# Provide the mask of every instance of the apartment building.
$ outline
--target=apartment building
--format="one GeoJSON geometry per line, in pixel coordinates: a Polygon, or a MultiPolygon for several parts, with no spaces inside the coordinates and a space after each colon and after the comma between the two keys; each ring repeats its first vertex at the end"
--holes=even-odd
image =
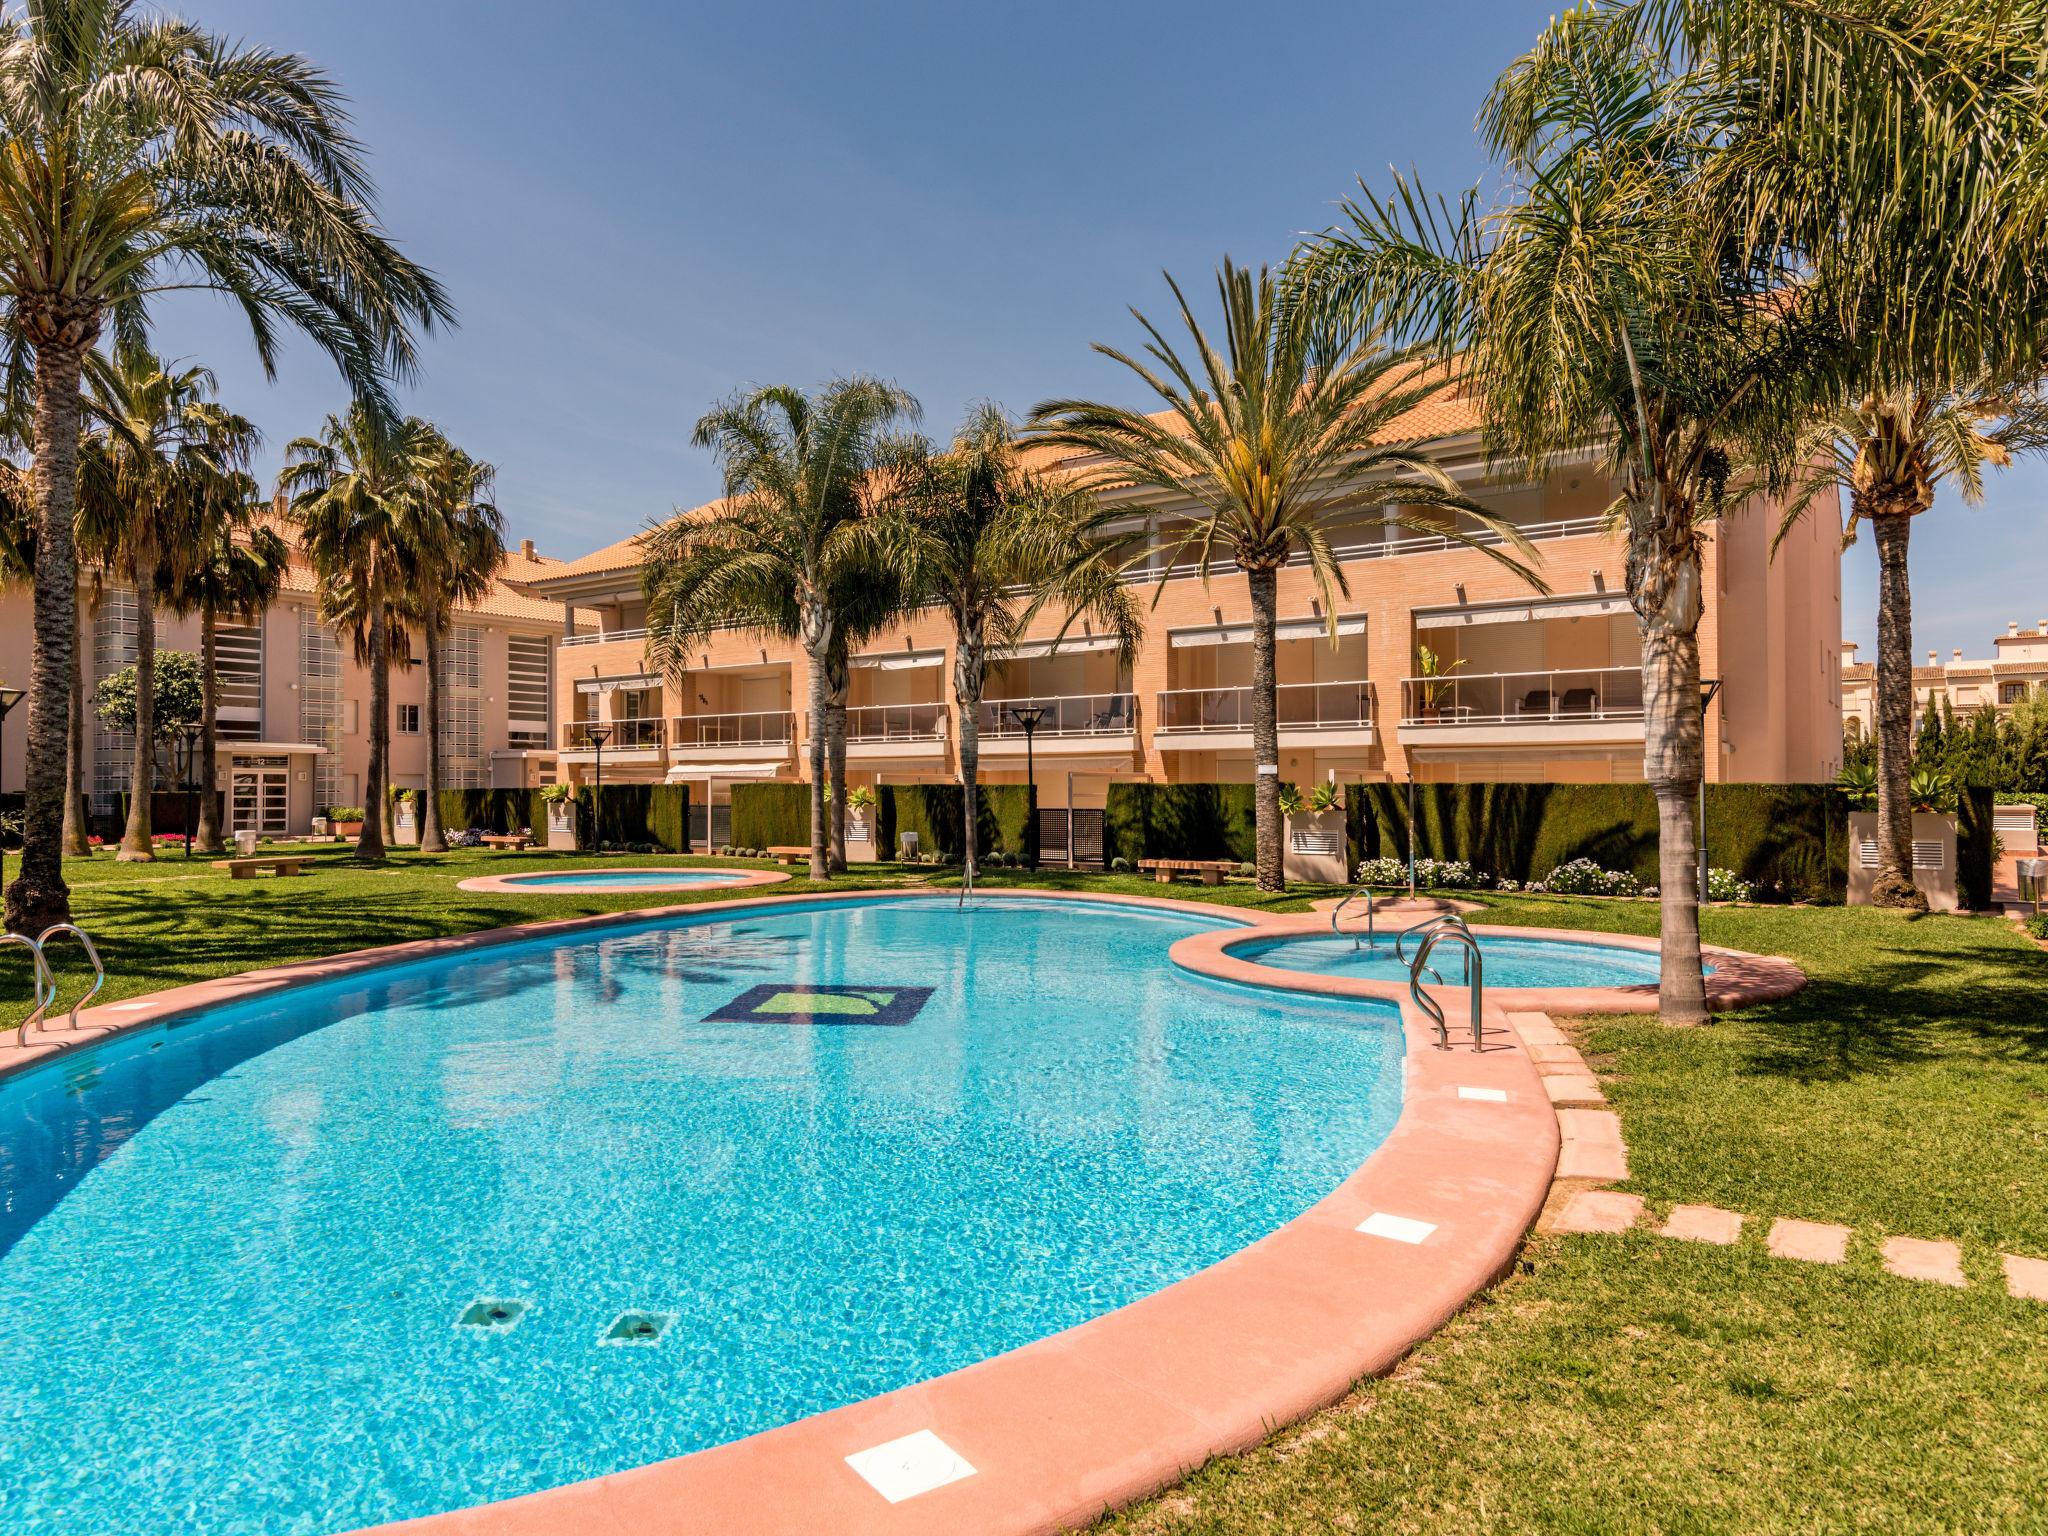
{"type": "MultiPolygon", "coordinates": [[[[2048,619],[2041,619],[2033,629],[2022,629],[2018,621],[2009,621],[2005,632],[1994,637],[1992,657],[1967,660],[1961,648],[1953,649],[1950,661],[1942,662],[1937,651],[1928,650],[1925,664],[1913,667],[1914,724],[1931,704],[1945,700],[1957,716],[1971,715],[1987,709],[2007,711],[2031,692],[2048,686],[2048,619]]],[[[1868,736],[1874,727],[1874,664],[1860,660],[1856,643],[1844,643],[1842,650],[1843,720],[1868,736]]]]}
{"type": "MultiPolygon", "coordinates": [[[[1612,488],[1591,459],[1517,486],[1488,479],[1470,409],[1445,398],[1413,412],[1400,435],[1428,440],[1471,496],[1517,526],[1535,545],[1548,592],[1539,594],[1487,556],[1438,534],[1404,532],[1374,508],[1339,516],[1334,536],[1349,589],[1330,624],[1306,567],[1281,572],[1278,700],[1283,775],[1292,780],[1595,781],[1640,779],[1644,731],[1638,624],[1625,596],[1624,547],[1604,525],[1612,488]],[[1429,676],[1419,663],[1425,646],[1437,661],[1429,676]]],[[[1250,781],[1250,602],[1241,573],[1218,567],[1205,584],[1192,569],[1162,570],[1163,554],[1133,576],[1145,585],[1147,635],[1134,665],[1121,667],[1112,641],[1081,623],[1055,645],[1059,617],[1050,615],[990,667],[980,722],[981,773],[988,781],[1022,781],[1029,752],[1043,807],[1100,808],[1112,781],[1250,781]]],[[[683,676],[663,677],[646,663],[640,541],[632,537],[535,576],[525,589],[560,606],[556,716],[563,774],[587,782],[601,763],[603,780],[688,782],[701,833],[714,833],[734,783],[805,775],[807,665],[799,647],[758,633],[721,632],[694,649],[683,676]]],[[[1825,780],[1838,772],[1841,741],[1839,512],[1823,508],[1770,555],[1773,516],[1742,511],[1712,530],[1705,563],[1704,674],[1721,682],[1706,720],[1710,777],[1767,781],[1825,780]]],[[[854,783],[955,780],[958,771],[949,623],[928,612],[878,637],[854,659],[849,707],[849,776],[854,783]]],[[[1192,510],[1127,493],[1131,518],[1159,529],[1192,510]]]]}
{"type": "MultiPolygon", "coordinates": [[[[351,647],[319,614],[317,579],[310,565],[295,556],[277,600],[254,622],[219,625],[220,716],[217,782],[228,797],[228,825],[273,835],[303,833],[331,805],[361,805],[366,791],[371,679],[351,647]]],[[[538,554],[529,540],[510,553],[489,594],[458,612],[442,647],[444,729],[442,780],[449,787],[534,785],[551,780],[555,758],[556,649],[563,634],[562,606],[530,596],[524,584],[554,572],[563,562],[538,554]]],[[[81,633],[88,690],[135,659],[136,612],[133,589],[109,582],[87,587],[81,633]]],[[[406,788],[425,785],[424,662],[407,656],[390,673],[392,783],[406,788]]],[[[132,736],[89,722],[83,783],[95,814],[113,815],[129,785],[132,736]]],[[[25,585],[0,591],[0,683],[27,685],[33,630],[33,602],[25,585]]],[[[19,791],[24,783],[25,708],[16,709],[0,742],[0,790],[19,791]]],[[[158,609],[158,649],[198,651],[199,622],[158,609]]],[[[167,760],[160,766],[160,788],[178,788],[177,767],[167,760]]]]}

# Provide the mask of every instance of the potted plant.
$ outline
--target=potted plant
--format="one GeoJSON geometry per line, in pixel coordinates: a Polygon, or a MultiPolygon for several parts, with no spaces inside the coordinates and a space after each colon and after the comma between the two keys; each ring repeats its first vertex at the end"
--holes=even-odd
{"type": "Polygon", "coordinates": [[[872,842],[872,812],[876,802],[874,791],[866,786],[855,786],[848,790],[846,836],[849,841],[872,842]]]}
{"type": "Polygon", "coordinates": [[[335,834],[346,839],[360,837],[365,813],[361,807],[345,806],[330,806],[328,810],[328,816],[335,834]]]}
{"type": "Polygon", "coordinates": [[[1454,686],[1448,675],[1464,664],[1461,660],[1446,661],[1427,644],[1418,644],[1416,656],[1416,684],[1418,715],[1422,720],[1435,722],[1442,718],[1443,705],[1452,695],[1454,686]]]}
{"type": "Polygon", "coordinates": [[[1331,883],[1342,882],[1345,874],[1345,833],[1340,791],[1336,784],[1326,780],[1313,784],[1306,792],[1292,783],[1281,785],[1281,805],[1287,819],[1283,858],[1287,879],[1331,883]]]}
{"type": "Polygon", "coordinates": [[[575,851],[578,847],[573,786],[565,782],[556,782],[542,787],[540,795],[545,807],[547,824],[547,846],[552,850],[575,851]]]}
{"type": "Polygon", "coordinates": [[[391,791],[394,813],[395,840],[400,844],[417,845],[420,840],[419,790],[394,786],[391,791]]]}

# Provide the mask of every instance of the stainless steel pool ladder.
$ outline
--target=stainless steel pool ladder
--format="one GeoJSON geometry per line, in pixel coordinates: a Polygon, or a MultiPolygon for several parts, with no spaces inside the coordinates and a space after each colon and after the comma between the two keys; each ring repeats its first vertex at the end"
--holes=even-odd
{"type": "MultiPolygon", "coordinates": [[[[71,1007],[66,1028],[76,1030],[79,1011],[103,990],[106,980],[106,972],[95,944],[85,930],[73,923],[66,922],[57,924],[45,930],[36,943],[37,951],[41,953],[53,937],[68,933],[77,936],[95,972],[93,984],[71,1007]]],[[[51,998],[54,1005],[56,990],[52,974],[51,998]]],[[[51,974],[45,954],[44,958],[45,974],[51,974]]]]}
{"type": "Polygon", "coordinates": [[[35,1006],[31,1014],[23,1020],[16,1032],[16,1046],[28,1045],[31,1028],[39,1025],[47,1012],[56,1003],[57,989],[39,941],[18,933],[0,933],[0,945],[18,945],[28,950],[31,956],[35,1006]]]}
{"type": "Polygon", "coordinates": [[[1439,919],[1433,929],[1422,936],[1415,959],[1411,964],[1410,983],[1411,997],[1419,1009],[1434,1021],[1438,1031],[1440,1049],[1449,1049],[1449,1035],[1446,1015],[1436,999],[1423,990],[1421,980],[1429,955],[1435,946],[1447,938],[1459,945],[1466,953],[1466,981],[1469,993],[1473,1050],[1483,1049],[1482,1009],[1483,1005],[1483,960],[1478,943],[1462,920],[1453,924],[1439,919]]]}
{"type": "Polygon", "coordinates": [[[1361,884],[1340,900],[1331,913],[1331,927],[1333,936],[1342,936],[1339,921],[1342,913],[1351,902],[1363,896],[1366,908],[1365,944],[1361,946],[1357,933],[1353,932],[1355,950],[1361,947],[1372,947],[1376,945],[1375,926],[1375,898],[1370,887],[1361,884]]]}
{"type": "Polygon", "coordinates": [[[963,878],[957,905],[963,908],[966,900],[973,892],[975,865],[972,858],[963,860],[963,878]]]}
{"type": "MultiPolygon", "coordinates": [[[[1395,939],[1396,960],[1407,961],[1405,947],[1408,937],[1416,937],[1419,944],[1434,932],[1446,928],[1450,928],[1463,932],[1470,938],[1469,926],[1461,914],[1453,912],[1427,918],[1402,930],[1395,939]]],[[[1466,976],[1469,981],[1469,965],[1466,976]]]]}

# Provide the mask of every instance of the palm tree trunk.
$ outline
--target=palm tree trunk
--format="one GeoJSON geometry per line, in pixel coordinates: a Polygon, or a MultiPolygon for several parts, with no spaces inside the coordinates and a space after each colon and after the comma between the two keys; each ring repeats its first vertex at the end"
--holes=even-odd
{"type": "Polygon", "coordinates": [[[963,811],[963,868],[978,866],[978,793],[979,715],[985,678],[985,663],[979,646],[970,635],[956,633],[954,685],[959,717],[958,749],[963,811]]]}
{"type": "Polygon", "coordinates": [[[1908,561],[1911,516],[1885,511],[1869,516],[1878,555],[1879,587],[1874,695],[1879,867],[1873,879],[1871,901],[1877,906],[1926,911],[1928,902],[1914,881],[1912,870],[1912,805],[1910,791],[1913,705],[1911,607],[1908,561]]]}
{"type": "Polygon", "coordinates": [[[442,725],[441,672],[441,625],[438,617],[430,614],[423,626],[426,671],[424,704],[427,755],[422,807],[417,818],[421,851],[425,853],[444,853],[446,849],[439,808],[441,781],[442,725]]]}
{"type": "Polygon", "coordinates": [[[1252,738],[1254,765],[1257,888],[1264,891],[1283,891],[1284,881],[1276,700],[1276,639],[1277,571],[1270,567],[1247,569],[1252,609],[1253,676],[1252,681],[1252,738]]]}
{"type": "Polygon", "coordinates": [[[1704,770],[1703,715],[1700,693],[1699,652],[1696,621],[1692,627],[1645,621],[1643,637],[1643,681],[1645,704],[1645,774],[1656,800],[1659,822],[1660,952],[1659,1014],[1670,1025],[1702,1025],[1708,1018],[1701,958],[1697,885],[1697,832],[1693,814],[1704,770]]]}
{"type": "Polygon", "coordinates": [[[88,631],[88,602],[81,588],[75,606],[69,706],[67,712],[66,793],[62,829],[63,856],[89,856],[92,852],[83,781],[85,761],[86,695],[84,638],[88,631]]]}
{"type": "Polygon", "coordinates": [[[64,340],[39,344],[36,349],[33,466],[38,522],[34,582],[34,632],[29,688],[23,849],[19,874],[5,892],[6,926],[36,936],[53,923],[70,921],[68,890],[61,871],[70,685],[74,660],[77,585],[74,533],[82,360],[98,329],[81,321],[64,326],[64,340]]]}
{"type": "Polygon", "coordinates": [[[369,662],[371,681],[369,748],[364,818],[354,858],[365,863],[382,862],[386,856],[382,802],[388,799],[385,742],[379,727],[389,714],[389,632],[381,585],[373,579],[369,585],[369,662]]]}
{"type": "Polygon", "coordinates": [[[122,862],[154,860],[152,813],[156,757],[154,679],[156,644],[155,568],[157,561],[153,543],[144,535],[131,558],[129,574],[134,587],[136,611],[135,714],[127,819],[117,857],[122,862]]]}
{"type": "Polygon", "coordinates": [[[842,700],[828,703],[828,773],[831,793],[828,806],[829,813],[830,867],[833,873],[845,873],[847,869],[846,842],[846,809],[847,717],[845,704],[842,700]]]}
{"type": "Polygon", "coordinates": [[[823,642],[808,650],[808,751],[810,775],[811,851],[809,877],[817,882],[827,880],[829,872],[828,822],[825,795],[827,776],[827,728],[828,685],[823,642]]]}
{"type": "Polygon", "coordinates": [[[210,602],[200,608],[200,665],[202,689],[202,712],[197,769],[198,806],[194,842],[195,852],[209,855],[224,852],[218,792],[217,760],[219,691],[217,670],[218,615],[210,602]]]}

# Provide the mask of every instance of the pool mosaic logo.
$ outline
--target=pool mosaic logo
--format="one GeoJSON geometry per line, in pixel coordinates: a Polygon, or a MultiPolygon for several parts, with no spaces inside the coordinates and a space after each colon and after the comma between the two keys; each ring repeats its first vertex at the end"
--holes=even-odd
{"type": "Polygon", "coordinates": [[[704,1022],[761,1023],[820,1025],[905,1025],[915,1018],[932,994],[932,987],[819,985],[790,983],[757,985],[705,1017],[704,1022]]]}

